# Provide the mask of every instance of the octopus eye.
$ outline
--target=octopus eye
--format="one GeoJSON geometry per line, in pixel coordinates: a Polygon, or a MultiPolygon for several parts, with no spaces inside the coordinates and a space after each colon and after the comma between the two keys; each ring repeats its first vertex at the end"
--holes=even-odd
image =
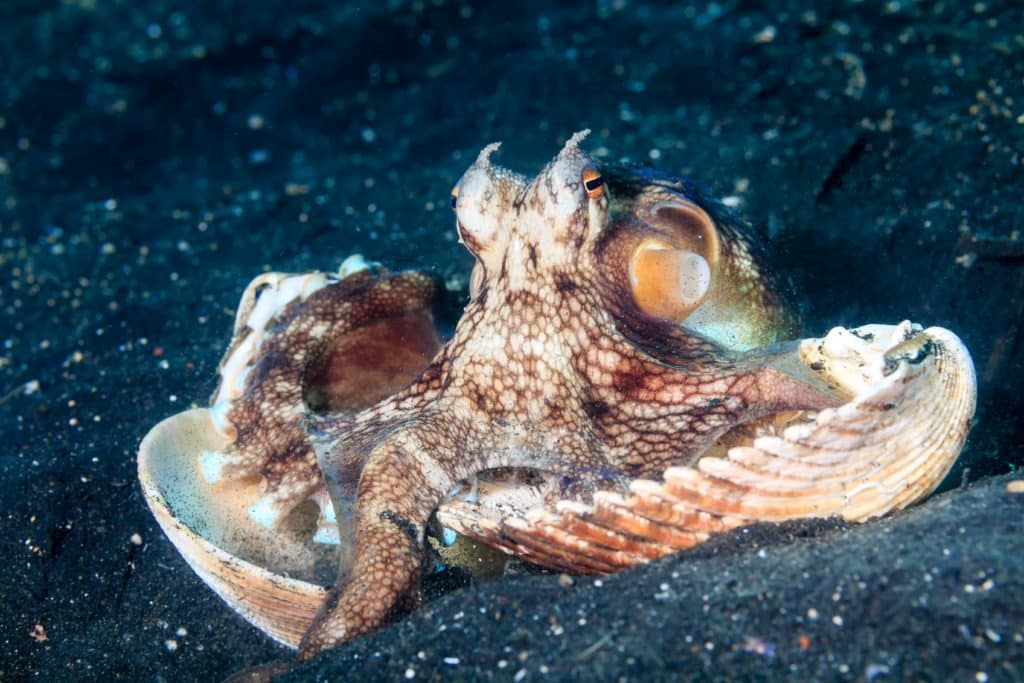
{"type": "Polygon", "coordinates": [[[452,209],[457,209],[457,202],[459,194],[459,186],[458,184],[453,187],[451,194],[451,205],[452,209]]]}
{"type": "Polygon", "coordinates": [[[594,199],[601,197],[604,191],[605,180],[599,171],[594,166],[586,166],[582,172],[582,181],[587,194],[589,198],[594,199]]]}

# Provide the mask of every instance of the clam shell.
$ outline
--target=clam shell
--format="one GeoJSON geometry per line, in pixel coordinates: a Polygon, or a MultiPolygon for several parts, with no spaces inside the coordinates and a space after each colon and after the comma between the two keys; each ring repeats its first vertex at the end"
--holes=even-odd
{"type": "Polygon", "coordinates": [[[612,572],[703,542],[710,534],[757,522],[835,516],[858,522],[903,508],[927,496],[940,484],[962,449],[973,418],[976,396],[974,365],[963,343],[950,331],[937,327],[922,331],[906,322],[896,326],[869,325],[850,331],[837,327],[824,338],[802,341],[801,359],[852,399],[837,408],[822,411],[776,435],[756,437],[750,445],[729,447],[724,457],[705,456],[692,467],[669,467],[662,481],[634,480],[627,496],[600,491],[591,504],[561,501],[552,510],[541,507],[526,510],[490,505],[484,495],[474,502],[448,501],[437,511],[439,522],[458,533],[549,568],[577,572],[612,572]]]}
{"type": "Polygon", "coordinates": [[[253,521],[246,511],[259,497],[258,481],[209,484],[199,471],[200,453],[222,449],[228,440],[218,431],[209,409],[193,409],[168,418],[152,429],[143,440],[138,455],[139,476],[144,497],[163,531],[200,578],[249,622],[281,644],[296,648],[328,592],[316,581],[299,578],[316,576],[319,570],[337,566],[336,547],[313,543],[312,534],[285,529],[272,531],[253,521]]]}

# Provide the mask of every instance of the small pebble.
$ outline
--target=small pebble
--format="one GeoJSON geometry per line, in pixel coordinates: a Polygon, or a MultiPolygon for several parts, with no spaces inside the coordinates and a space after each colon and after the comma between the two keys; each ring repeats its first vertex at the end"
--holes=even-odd
{"type": "Polygon", "coordinates": [[[776,27],[772,25],[768,25],[754,35],[753,40],[756,44],[764,44],[773,42],[777,35],[777,31],[776,27]]]}

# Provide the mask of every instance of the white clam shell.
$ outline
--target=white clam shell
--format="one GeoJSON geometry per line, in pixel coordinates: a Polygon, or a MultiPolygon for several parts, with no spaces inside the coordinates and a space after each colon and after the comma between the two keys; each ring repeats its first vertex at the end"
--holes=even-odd
{"type": "Polygon", "coordinates": [[[896,326],[872,325],[850,331],[837,327],[823,339],[805,339],[800,346],[803,360],[852,399],[839,407],[821,411],[807,422],[788,427],[780,435],[756,437],[750,445],[730,447],[723,457],[705,456],[692,467],[673,467],[666,470],[663,481],[634,480],[628,497],[607,493],[596,494],[592,505],[562,501],[553,512],[540,508],[515,512],[489,505],[483,497],[478,502],[452,501],[438,509],[439,522],[459,533],[537,563],[561,570],[613,571],[700,543],[712,533],[757,522],[835,516],[858,522],[904,508],[928,495],[940,484],[962,450],[975,411],[976,381],[973,364],[965,347],[955,334],[939,327],[921,331],[906,322],[896,326]]]}
{"type": "Polygon", "coordinates": [[[212,486],[200,472],[200,453],[221,450],[227,441],[219,432],[208,409],[193,409],[168,418],[152,429],[143,440],[138,455],[139,478],[146,501],[166,535],[202,580],[249,622],[282,644],[295,648],[328,593],[320,583],[293,577],[316,575],[319,566],[337,566],[332,555],[337,547],[314,543],[311,537],[283,530],[270,531],[252,520],[246,512],[259,496],[257,484],[227,480],[212,486]]]}

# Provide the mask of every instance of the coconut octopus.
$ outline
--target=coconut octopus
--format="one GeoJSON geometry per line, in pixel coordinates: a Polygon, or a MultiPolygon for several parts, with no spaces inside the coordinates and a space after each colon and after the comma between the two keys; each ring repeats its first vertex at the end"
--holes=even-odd
{"type": "Polygon", "coordinates": [[[975,377],[970,355],[950,331],[904,324],[833,330],[823,338],[799,340],[785,286],[772,273],[755,233],[694,184],[646,170],[600,163],[581,149],[582,131],[532,180],[491,163],[498,144],[485,147],[450,196],[460,239],[476,258],[467,305],[450,338],[443,343],[432,312],[439,288],[422,272],[393,273],[351,258],[338,274],[261,274],[245,290],[211,407],[189,410],[156,425],[140,446],[139,475],[146,499],[167,535],[201,577],[246,619],[306,657],[377,628],[415,604],[431,531],[437,527],[552,569],[609,573],[699,543],[710,535],[753,522],[836,515],[859,521],[907,506],[935,490],[963,447],[975,407],[975,377]]]}

